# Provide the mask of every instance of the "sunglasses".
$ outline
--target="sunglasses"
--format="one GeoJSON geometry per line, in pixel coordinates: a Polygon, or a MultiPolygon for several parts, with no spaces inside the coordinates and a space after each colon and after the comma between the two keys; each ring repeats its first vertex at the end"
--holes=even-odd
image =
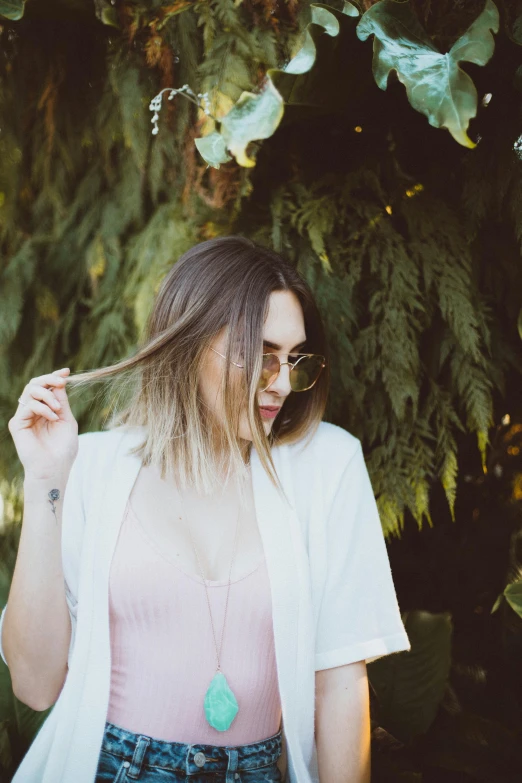
{"type": "MultiPolygon", "coordinates": [[[[282,365],[286,364],[290,366],[289,378],[292,391],[301,392],[312,388],[318,379],[322,370],[326,365],[325,357],[317,354],[291,354],[300,357],[294,362],[281,362],[278,356],[272,353],[264,353],[262,359],[262,368],[257,391],[264,391],[277,379],[282,365]]],[[[237,367],[244,369],[244,365],[232,362],[237,367]]],[[[223,358],[225,356],[213,348],[211,349],[223,358]]]]}

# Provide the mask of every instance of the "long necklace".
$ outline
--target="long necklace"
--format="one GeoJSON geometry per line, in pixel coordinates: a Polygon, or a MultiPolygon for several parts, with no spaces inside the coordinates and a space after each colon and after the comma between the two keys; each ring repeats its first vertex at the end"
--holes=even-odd
{"type": "Polygon", "coordinates": [[[224,731],[228,729],[239,711],[239,706],[236,698],[228,683],[227,679],[221,669],[220,659],[227,614],[232,568],[235,558],[239,524],[239,520],[241,504],[239,504],[236,525],[236,530],[234,542],[234,549],[229,572],[224,618],[220,644],[218,649],[209,598],[207,585],[189,525],[185,522],[186,516],[183,498],[179,492],[181,498],[184,524],[188,531],[202,577],[205,590],[215,647],[217,662],[216,672],[213,677],[206,692],[204,700],[204,710],[206,719],[210,726],[219,731],[224,731]]]}

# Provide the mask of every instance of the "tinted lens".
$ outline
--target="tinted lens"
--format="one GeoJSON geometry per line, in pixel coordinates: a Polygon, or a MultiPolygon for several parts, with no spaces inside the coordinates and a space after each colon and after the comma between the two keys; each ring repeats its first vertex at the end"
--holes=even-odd
{"type": "Polygon", "coordinates": [[[272,354],[267,354],[263,356],[263,361],[261,375],[258,386],[259,391],[265,390],[276,378],[280,369],[280,364],[277,356],[272,354]]]}
{"type": "Polygon", "coordinates": [[[308,357],[301,357],[295,367],[290,373],[290,380],[291,388],[295,391],[303,391],[312,387],[317,380],[322,370],[324,358],[320,355],[313,355],[308,357]]]}

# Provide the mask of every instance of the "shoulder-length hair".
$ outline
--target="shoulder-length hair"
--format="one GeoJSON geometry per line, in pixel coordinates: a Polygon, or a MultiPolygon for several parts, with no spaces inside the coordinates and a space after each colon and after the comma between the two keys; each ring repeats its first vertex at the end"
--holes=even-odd
{"type": "Polygon", "coordinates": [[[220,472],[231,470],[238,478],[246,476],[250,447],[246,459],[238,433],[239,419],[245,406],[255,448],[261,463],[274,485],[281,487],[271,455],[271,445],[295,442],[314,433],[324,415],[329,387],[329,362],[324,327],[311,290],[290,262],[277,253],[241,236],[225,236],[201,242],[183,254],[162,280],[145,329],[144,338],[135,354],[110,366],[72,375],[68,381],[72,386],[112,379],[116,400],[121,397],[122,385],[131,390],[122,409],[113,413],[107,428],[144,426],[144,440],[131,451],[138,454],[145,465],[153,464],[159,467],[162,479],[168,474],[183,486],[194,485],[202,493],[213,492],[221,485],[220,472]],[[306,352],[322,354],[326,360],[326,366],[313,387],[306,392],[289,394],[269,434],[265,433],[257,402],[263,347],[263,328],[272,291],[294,292],[302,308],[306,333],[306,352]],[[224,422],[220,428],[220,442],[217,450],[212,418],[198,391],[200,373],[209,345],[223,327],[228,327],[222,391],[224,422]],[[242,356],[243,371],[238,372],[232,363],[242,356]]]}

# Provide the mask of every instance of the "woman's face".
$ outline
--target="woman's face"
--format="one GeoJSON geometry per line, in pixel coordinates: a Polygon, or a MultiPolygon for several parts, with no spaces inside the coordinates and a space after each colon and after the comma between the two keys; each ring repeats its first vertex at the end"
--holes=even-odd
{"type": "MultiPolygon", "coordinates": [[[[263,334],[264,344],[263,351],[277,354],[281,362],[287,361],[289,354],[303,351],[306,335],[302,308],[295,294],[289,291],[276,291],[271,293],[269,301],[269,310],[264,326],[263,334]]],[[[218,422],[223,421],[222,398],[222,384],[226,360],[209,348],[200,378],[200,392],[206,405],[212,410],[218,422]]],[[[274,382],[265,390],[258,393],[258,402],[265,432],[269,433],[277,417],[281,415],[281,408],[291,391],[289,376],[290,366],[285,364],[274,382]],[[275,416],[264,413],[263,405],[278,409],[275,416]]],[[[239,430],[239,437],[247,441],[252,441],[252,436],[245,409],[241,414],[239,430]]],[[[214,339],[211,344],[215,351],[225,355],[226,349],[227,328],[224,328],[214,339]]],[[[244,373],[244,369],[236,368],[232,363],[231,372],[244,373]]]]}

